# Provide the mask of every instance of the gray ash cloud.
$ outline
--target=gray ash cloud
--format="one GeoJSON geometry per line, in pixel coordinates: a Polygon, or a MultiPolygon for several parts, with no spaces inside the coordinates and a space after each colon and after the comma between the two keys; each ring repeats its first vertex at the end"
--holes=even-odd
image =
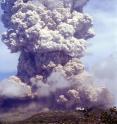
{"type": "Polygon", "coordinates": [[[34,98],[39,100],[35,101],[39,104],[43,103],[44,98],[44,105],[50,109],[60,109],[58,108],[67,109],[75,109],[79,107],[90,107],[97,106],[108,107],[112,105],[113,97],[106,88],[102,87],[97,87],[94,83],[94,81],[88,72],[86,72],[83,64],[80,60],[81,57],[83,57],[87,46],[87,39],[92,38],[95,34],[92,27],[92,19],[89,15],[84,13],[83,10],[84,5],[89,1],[87,0],[11,0],[5,0],[1,5],[3,11],[2,20],[7,30],[2,36],[2,40],[8,47],[12,53],[20,52],[19,61],[17,71],[17,76],[12,77],[14,78],[7,79],[0,84],[1,91],[0,95],[1,97],[5,96],[7,98],[22,98],[24,99],[28,97],[32,102],[34,98]],[[4,88],[1,86],[4,85],[4,88]],[[14,92],[16,89],[16,93],[14,92]]]}

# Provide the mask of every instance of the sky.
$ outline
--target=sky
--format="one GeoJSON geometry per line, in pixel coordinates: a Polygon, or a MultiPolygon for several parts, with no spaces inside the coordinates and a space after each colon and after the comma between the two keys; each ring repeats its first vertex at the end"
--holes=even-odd
{"type": "Polygon", "coordinates": [[[117,64],[117,0],[90,0],[90,1],[86,7],[85,8],[85,12],[89,13],[93,18],[94,27],[96,34],[96,36],[88,41],[90,44],[87,50],[87,54],[83,59],[84,64],[85,62],[86,67],[94,77],[97,82],[98,85],[102,86],[107,87],[114,96],[115,100],[115,104],[117,105],[117,64]]]}
{"type": "Polygon", "coordinates": [[[96,36],[92,39],[89,40],[90,45],[91,44],[88,48],[88,53],[90,54],[84,58],[87,64],[88,62],[89,66],[93,66],[91,65],[101,61],[105,59],[109,56],[115,52],[116,52],[117,46],[117,0],[98,0],[90,0],[90,1],[86,7],[85,8],[85,12],[89,13],[93,18],[94,27],[96,34],[96,36]]]}
{"type": "MultiPolygon", "coordinates": [[[[113,76],[109,77],[108,75],[115,75],[116,77],[117,71],[117,61],[115,61],[117,58],[116,54],[117,52],[117,0],[90,0],[90,1],[85,8],[84,11],[93,17],[94,21],[93,19],[94,28],[96,33],[96,36],[88,41],[90,45],[88,47],[87,52],[85,57],[83,58],[82,59],[85,64],[87,69],[99,79],[103,80],[105,82],[105,80],[109,80],[105,83],[103,83],[103,85],[107,85],[111,90],[114,89],[113,92],[116,92],[117,90],[116,86],[117,88],[117,78],[114,77],[114,82],[112,79],[113,76]],[[105,70],[111,73],[105,73],[105,70]],[[112,67],[114,67],[110,70],[109,66],[112,67]],[[111,82],[111,84],[109,83],[108,82],[111,82]]],[[[1,42],[0,43],[0,80],[1,80],[11,75],[16,73],[17,66],[18,60],[18,54],[11,54],[10,52],[5,45],[1,42]]],[[[1,20],[0,22],[0,34],[4,32],[5,30],[3,26],[1,20]]],[[[0,16],[1,14],[1,9],[0,11],[0,16]]]]}

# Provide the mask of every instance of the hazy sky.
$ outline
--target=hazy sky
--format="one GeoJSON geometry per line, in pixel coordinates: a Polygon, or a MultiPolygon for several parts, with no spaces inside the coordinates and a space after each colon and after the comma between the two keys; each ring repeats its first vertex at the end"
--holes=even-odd
{"type": "Polygon", "coordinates": [[[89,56],[85,57],[86,64],[87,63],[91,66],[96,63],[101,61],[105,59],[116,51],[117,47],[117,0],[90,0],[90,1],[86,7],[85,10],[87,12],[92,16],[93,16],[94,22],[94,27],[96,34],[96,36],[92,39],[88,41],[92,44],[88,49],[88,52],[92,55],[87,55],[89,56]]]}
{"type": "Polygon", "coordinates": [[[114,96],[115,98],[115,103],[117,106],[117,0],[90,0],[89,4],[86,6],[85,11],[92,15],[94,20],[94,27],[96,34],[96,36],[92,39],[88,41],[92,44],[89,48],[88,46],[88,52],[87,56],[84,57],[84,62],[86,66],[93,75],[94,75],[95,79],[99,80],[98,84],[104,86],[108,87],[114,96]]]}
{"type": "MultiPolygon", "coordinates": [[[[84,62],[86,65],[86,67],[90,68],[97,63],[102,61],[107,58],[111,54],[115,52],[117,47],[117,0],[90,0],[90,1],[86,7],[85,8],[85,12],[90,14],[94,19],[94,27],[96,34],[96,36],[88,41],[91,45],[88,48],[88,52],[86,56],[84,58],[84,62]]],[[[17,63],[18,55],[16,54],[10,54],[9,50],[7,48],[4,44],[0,42],[0,79],[4,77],[9,75],[8,73],[16,72],[17,63]],[[7,75],[4,74],[7,73],[7,75]]],[[[0,33],[1,33],[5,30],[0,21],[0,33]]],[[[0,9],[0,13],[1,15],[1,11],[0,9]]]]}

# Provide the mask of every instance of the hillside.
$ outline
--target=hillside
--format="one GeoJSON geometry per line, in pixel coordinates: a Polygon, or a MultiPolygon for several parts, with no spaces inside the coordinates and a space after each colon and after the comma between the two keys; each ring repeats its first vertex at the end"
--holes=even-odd
{"type": "Polygon", "coordinates": [[[117,110],[116,108],[112,108],[108,110],[96,109],[91,109],[80,111],[81,110],[77,111],[57,111],[42,113],[37,114],[31,117],[30,118],[23,121],[17,122],[1,122],[0,124],[117,124],[117,110]]]}

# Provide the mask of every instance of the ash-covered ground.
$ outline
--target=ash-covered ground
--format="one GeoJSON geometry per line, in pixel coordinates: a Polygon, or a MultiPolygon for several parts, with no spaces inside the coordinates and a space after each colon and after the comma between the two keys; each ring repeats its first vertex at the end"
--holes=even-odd
{"type": "Polygon", "coordinates": [[[52,111],[39,113],[27,119],[20,121],[14,121],[13,119],[13,122],[11,117],[9,120],[2,121],[1,119],[0,124],[117,124],[117,111],[116,107],[112,107],[114,108],[107,109],[93,108],[82,110],[84,109],[73,111],[52,111]]]}

